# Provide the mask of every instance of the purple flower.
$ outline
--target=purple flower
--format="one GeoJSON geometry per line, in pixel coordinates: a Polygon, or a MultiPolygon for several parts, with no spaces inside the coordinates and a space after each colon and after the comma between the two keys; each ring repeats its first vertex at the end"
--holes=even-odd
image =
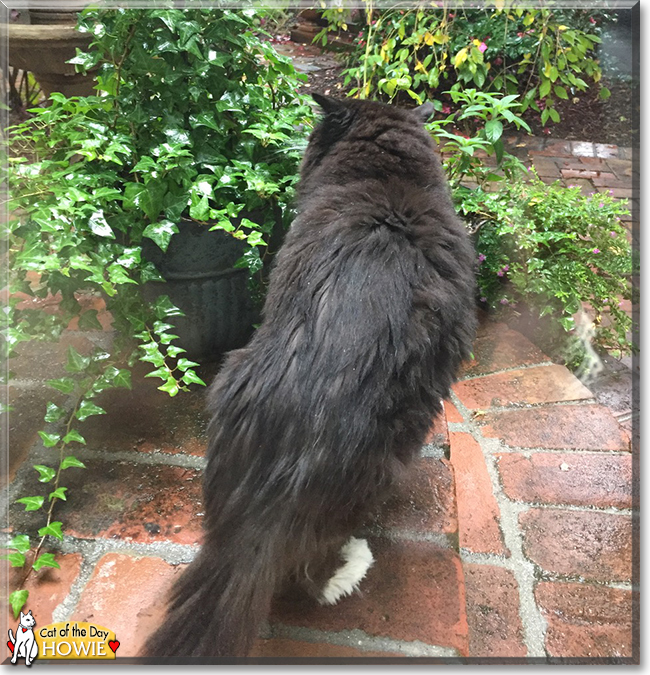
{"type": "Polygon", "coordinates": [[[610,231],[610,235],[612,238],[616,238],[617,237],[617,233],[614,231],[610,231]]]}
{"type": "Polygon", "coordinates": [[[502,277],[504,276],[504,274],[503,270],[499,270],[497,273],[497,276],[502,277]]]}
{"type": "Polygon", "coordinates": [[[505,298],[504,298],[500,300],[500,304],[505,305],[509,304],[508,300],[505,298]]]}
{"type": "Polygon", "coordinates": [[[594,254],[596,254],[600,253],[600,250],[598,248],[594,248],[593,251],[594,254]]]}
{"type": "Polygon", "coordinates": [[[485,297],[481,297],[480,300],[480,302],[485,303],[487,302],[487,298],[485,297]]]}
{"type": "Polygon", "coordinates": [[[478,48],[481,53],[484,53],[487,49],[487,45],[484,43],[486,42],[481,42],[481,43],[478,48]]]}
{"type": "Polygon", "coordinates": [[[504,272],[505,272],[509,271],[509,265],[507,264],[502,268],[504,272]]]}
{"type": "Polygon", "coordinates": [[[479,262],[482,262],[486,260],[486,256],[485,255],[481,253],[478,257],[479,262]]]}
{"type": "Polygon", "coordinates": [[[602,208],[604,207],[604,203],[602,202],[600,202],[598,206],[600,207],[598,208],[602,208]]]}

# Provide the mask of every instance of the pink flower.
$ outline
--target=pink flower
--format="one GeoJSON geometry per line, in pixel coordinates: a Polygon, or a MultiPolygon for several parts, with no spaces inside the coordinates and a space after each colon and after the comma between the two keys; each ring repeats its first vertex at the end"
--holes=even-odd
{"type": "Polygon", "coordinates": [[[598,248],[594,248],[593,251],[594,254],[596,254],[600,253],[600,250],[598,248]]]}
{"type": "Polygon", "coordinates": [[[502,65],[503,61],[501,57],[497,57],[493,62],[495,66],[499,66],[502,65]]]}
{"type": "Polygon", "coordinates": [[[551,132],[549,128],[548,127],[544,127],[543,129],[543,133],[547,135],[549,135],[551,132]]]}
{"type": "Polygon", "coordinates": [[[610,237],[615,238],[617,237],[617,233],[614,231],[610,231],[610,237]]]}
{"type": "Polygon", "coordinates": [[[502,268],[504,272],[505,272],[509,271],[509,265],[507,264],[502,268]]]}
{"type": "Polygon", "coordinates": [[[600,202],[598,206],[600,207],[598,208],[602,208],[604,207],[604,203],[602,202],[600,202]]]}
{"type": "Polygon", "coordinates": [[[592,17],[589,17],[589,20],[591,24],[596,24],[596,20],[592,17]]]}
{"type": "Polygon", "coordinates": [[[478,48],[481,53],[484,53],[487,49],[487,45],[484,43],[486,42],[481,42],[481,43],[478,48]]]}
{"type": "Polygon", "coordinates": [[[505,298],[504,298],[500,300],[500,304],[505,305],[509,304],[508,300],[505,298]]]}
{"type": "Polygon", "coordinates": [[[442,107],[442,113],[447,115],[451,113],[451,109],[449,105],[445,104],[442,107]]]}
{"type": "Polygon", "coordinates": [[[497,276],[502,277],[504,276],[504,274],[503,270],[499,270],[497,273],[497,276]]]}
{"type": "Polygon", "coordinates": [[[487,302],[487,298],[485,297],[481,297],[480,300],[480,302],[486,303],[487,302]]]}
{"type": "Polygon", "coordinates": [[[479,262],[484,262],[482,261],[486,260],[486,256],[485,255],[481,253],[478,257],[479,262]]]}

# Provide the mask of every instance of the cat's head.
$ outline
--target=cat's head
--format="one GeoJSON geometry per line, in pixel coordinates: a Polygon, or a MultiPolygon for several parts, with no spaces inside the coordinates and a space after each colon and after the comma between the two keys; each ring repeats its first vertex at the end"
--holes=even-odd
{"type": "Polygon", "coordinates": [[[21,618],[20,622],[22,626],[27,627],[33,627],[36,623],[31,610],[25,615],[21,610],[21,618]]]}
{"type": "Polygon", "coordinates": [[[408,109],[367,100],[351,99],[339,99],[312,92],[312,97],[323,111],[323,115],[311,134],[303,165],[303,176],[318,164],[336,146],[340,143],[377,138],[383,135],[384,140],[398,137],[404,139],[403,131],[407,131],[411,143],[415,141],[423,146],[429,147],[431,142],[430,137],[423,126],[435,110],[433,104],[429,101],[413,109],[408,109]],[[390,134],[393,129],[399,129],[400,134],[390,134]]]}

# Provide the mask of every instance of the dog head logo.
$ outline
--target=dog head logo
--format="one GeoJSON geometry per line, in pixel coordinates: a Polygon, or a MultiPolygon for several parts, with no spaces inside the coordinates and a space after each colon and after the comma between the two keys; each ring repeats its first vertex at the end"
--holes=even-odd
{"type": "Polygon", "coordinates": [[[20,612],[20,622],[16,630],[15,638],[10,628],[8,632],[10,638],[7,644],[12,653],[11,663],[16,664],[18,658],[25,658],[25,665],[30,666],[32,662],[38,655],[38,648],[33,629],[36,623],[31,611],[26,614],[20,612]]]}

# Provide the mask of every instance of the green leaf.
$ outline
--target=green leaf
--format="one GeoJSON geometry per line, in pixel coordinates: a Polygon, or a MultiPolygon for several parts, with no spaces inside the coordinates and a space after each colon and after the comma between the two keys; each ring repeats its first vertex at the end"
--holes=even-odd
{"type": "Polygon", "coordinates": [[[66,487],[60,487],[56,489],[56,490],[49,494],[49,502],[56,498],[67,502],[66,492],[68,488],[66,487]]]}
{"type": "Polygon", "coordinates": [[[540,98],[544,98],[545,97],[549,94],[551,86],[551,81],[548,79],[544,79],[541,85],[540,84],[539,92],[540,98]]]}
{"type": "Polygon", "coordinates": [[[34,465],[33,468],[39,472],[39,476],[38,480],[41,482],[46,483],[52,480],[56,475],[56,471],[52,468],[47,466],[41,465],[34,465]]]}
{"type": "Polygon", "coordinates": [[[7,547],[15,549],[22,553],[25,553],[30,550],[30,544],[28,535],[17,535],[8,542],[7,547]]]}
{"type": "Polygon", "coordinates": [[[46,409],[46,414],[44,418],[46,422],[52,423],[57,421],[61,419],[65,414],[65,409],[58,406],[52,402],[48,402],[46,409]]]}
{"type": "Polygon", "coordinates": [[[8,598],[10,606],[12,607],[14,618],[17,619],[20,612],[26,603],[29,596],[29,592],[23,589],[21,590],[17,590],[11,593],[8,598]]]}
{"type": "Polygon", "coordinates": [[[186,351],[186,350],[180,347],[172,345],[168,345],[166,349],[167,356],[172,357],[174,357],[181,353],[187,352],[186,351]]]}
{"type": "Polygon", "coordinates": [[[611,91],[607,88],[602,86],[599,93],[599,97],[604,100],[608,99],[611,95],[611,91]]]}
{"type": "Polygon", "coordinates": [[[81,444],[86,444],[86,442],[82,435],[76,430],[72,429],[63,439],[63,442],[66,444],[73,442],[77,442],[81,444]]]}
{"type": "Polygon", "coordinates": [[[64,470],[68,468],[75,468],[73,467],[82,468],[86,468],[86,466],[79,460],[73,456],[66,456],[61,463],[61,470],[64,470]]]}
{"type": "Polygon", "coordinates": [[[90,357],[83,356],[70,345],[68,348],[68,359],[65,367],[68,372],[82,372],[87,368],[91,361],[90,357]]]}
{"type": "Polygon", "coordinates": [[[182,381],[186,384],[190,384],[195,383],[200,384],[204,386],[207,386],[205,382],[192,370],[187,370],[182,377],[182,381]]]}
{"type": "Polygon", "coordinates": [[[558,98],[567,100],[569,98],[566,90],[563,86],[557,85],[554,88],[554,92],[555,94],[558,98]]]}
{"type": "Polygon", "coordinates": [[[113,379],[113,383],[115,387],[130,389],[132,388],[131,379],[131,371],[124,369],[120,369],[113,379]]]}
{"type": "Polygon", "coordinates": [[[80,330],[102,330],[103,328],[97,317],[98,311],[94,309],[84,311],[79,318],[78,326],[80,330]]]}
{"type": "Polygon", "coordinates": [[[60,569],[60,565],[55,559],[53,554],[49,553],[44,553],[34,562],[33,567],[34,571],[39,571],[43,567],[50,567],[60,569]]]}
{"type": "Polygon", "coordinates": [[[22,553],[18,552],[6,554],[0,556],[0,559],[6,560],[10,561],[11,567],[23,567],[25,563],[26,559],[22,553]]]}
{"type": "Polygon", "coordinates": [[[164,384],[158,387],[158,389],[167,393],[172,397],[176,396],[180,389],[177,383],[173,377],[170,377],[164,384]]]}
{"type": "Polygon", "coordinates": [[[115,238],[115,236],[112,229],[106,220],[102,209],[100,209],[92,214],[88,222],[88,226],[93,233],[98,236],[111,238],[115,238]]]}
{"type": "Polygon", "coordinates": [[[185,358],[180,358],[177,363],[178,367],[182,370],[184,371],[188,369],[189,368],[199,366],[200,364],[198,363],[185,358]]]}
{"type": "Polygon", "coordinates": [[[46,384],[51,387],[65,394],[69,394],[72,393],[75,387],[75,381],[71,378],[65,377],[63,378],[47,380],[46,384]]]}
{"type": "Polygon", "coordinates": [[[62,530],[61,532],[62,523],[57,521],[58,522],[51,522],[50,524],[43,527],[38,530],[38,534],[41,536],[53,536],[58,539],[63,540],[62,530]]]}
{"type": "Polygon", "coordinates": [[[49,433],[42,431],[37,432],[43,441],[44,446],[48,448],[56,446],[60,439],[60,435],[55,433],[49,433]]]}
{"type": "Polygon", "coordinates": [[[503,131],[503,124],[498,120],[489,120],[485,125],[485,133],[488,140],[492,143],[494,143],[501,138],[503,131]]]}
{"type": "Polygon", "coordinates": [[[18,503],[21,503],[25,505],[25,511],[34,511],[39,509],[43,504],[45,500],[43,496],[34,496],[30,497],[25,497],[14,500],[18,503]]]}
{"type": "Polygon", "coordinates": [[[89,417],[95,415],[106,414],[106,411],[102,408],[87,400],[83,400],[75,414],[76,418],[80,421],[83,421],[89,417]]]}
{"type": "Polygon", "coordinates": [[[143,232],[143,236],[153,240],[163,252],[166,252],[173,235],[179,231],[178,226],[174,223],[168,220],[162,220],[162,221],[149,224],[143,232]]]}

